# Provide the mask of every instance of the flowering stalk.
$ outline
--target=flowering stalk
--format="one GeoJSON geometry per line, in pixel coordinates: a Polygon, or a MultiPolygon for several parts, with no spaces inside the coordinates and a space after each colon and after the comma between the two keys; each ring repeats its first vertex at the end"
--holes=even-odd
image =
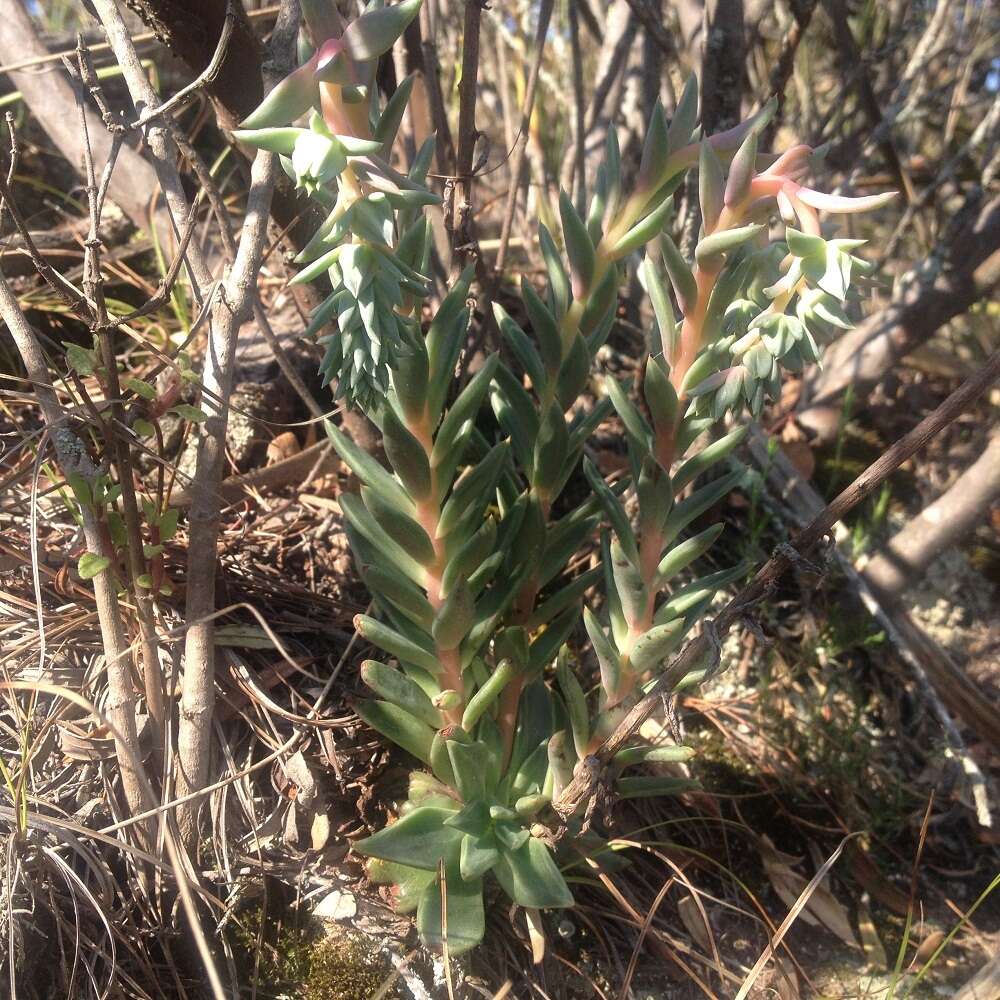
{"type": "MultiPolygon", "coordinates": [[[[777,158],[757,153],[757,136],[773,109],[720,135],[696,140],[697,86],[690,81],[671,121],[656,108],[633,190],[621,190],[618,144],[612,129],[586,219],[561,195],[559,235],[539,230],[548,283],[541,293],[524,280],[521,289],[530,334],[495,304],[505,357],[492,356],[447,407],[468,321],[469,272],[449,292],[425,332],[418,323],[431,237],[420,209],[433,197],[423,187],[430,147],[403,178],[383,160],[405,106],[407,84],[382,108],[372,86],[375,61],[415,14],[419,0],[386,7],[376,0],[346,27],[320,0],[305,4],[316,52],[247,122],[239,138],[278,151],[307,193],[329,209],[328,219],[304,253],[300,282],[328,273],[335,290],[313,317],[310,333],[336,321],[322,369],[339,394],[355,400],[382,430],[388,469],[328,425],[334,446],[362,484],[359,495],[343,494],[340,502],[359,570],[374,598],[374,614],[357,618],[358,632],[385,656],[362,664],[361,677],[374,696],[356,704],[360,718],[419,760],[397,821],[355,845],[376,880],[392,883],[399,909],[414,910],[423,942],[454,954],[477,944],[485,931],[484,880],[492,877],[515,903],[532,912],[574,902],[541,820],[578,765],[632,704],[722,587],[742,573],[741,566],[674,585],[716,541],[721,525],[684,538],[688,525],[732,489],[743,473],[701,480],[740,443],[739,429],[690,457],[694,439],[729,413],[756,412],[780,390],[781,372],[817,359],[814,334],[846,323],[842,308],[852,270],[863,270],[854,241],[823,240],[816,212],[874,207],[871,200],[832,199],[802,185],[813,154],[800,146],[777,158]],[[648,246],[640,271],[656,317],[655,350],[642,362],[635,397],[609,377],[606,397],[588,411],[578,403],[615,318],[621,264],[648,246]],[[590,434],[615,409],[628,435],[630,475],[611,487],[582,453],[590,434]],[[669,237],[673,192],[697,163],[704,228],[692,262],[685,261],[669,237]],[[585,607],[581,615],[601,670],[596,697],[585,694],[570,651],[584,595],[602,587],[606,624],[585,607]],[[592,494],[567,512],[556,501],[581,467],[592,494]],[[570,568],[604,525],[601,566],[575,573],[570,568]],[[769,242],[766,223],[775,211],[787,220],[785,239],[769,242]],[[632,491],[638,512],[633,523],[621,498],[632,491]],[[308,129],[293,122],[312,108],[308,129]]],[[[677,794],[690,782],[621,773],[648,760],[686,761],[691,749],[632,746],[615,761],[615,789],[623,796],[677,794]]],[[[559,849],[563,862],[576,852],[614,864],[599,838],[577,826],[559,849]]]]}

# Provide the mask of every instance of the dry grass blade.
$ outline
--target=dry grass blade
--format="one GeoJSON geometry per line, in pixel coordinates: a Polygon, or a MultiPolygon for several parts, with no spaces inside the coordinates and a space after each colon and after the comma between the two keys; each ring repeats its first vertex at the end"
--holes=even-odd
{"type": "MultiPolygon", "coordinates": [[[[225,991],[201,924],[190,877],[184,859],[184,854],[169,822],[163,825],[163,843],[168,855],[188,923],[207,976],[210,989],[215,1000],[225,1000],[225,991]]],[[[18,681],[0,681],[0,689],[7,690],[44,693],[67,700],[94,717],[117,737],[122,747],[121,737],[111,720],[93,704],[75,692],[61,686],[44,683],[30,683],[18,681]]],[[[140,780],[140,786],[149,803],[155,803],[156,797],[139,760],[135,759],[131,763],[140,780]]]]}
{"type": "Polygon", "coordinates": [[[836,862],[846,845],[855,837],[861,834],[855,833],[844,837],[838,846],[813,877],[801,893],[769,943],[756,962],[741,986],[734,1000],[743,1000],[747,996],[766,965],[785,936],[827,874],[836,862]]]}

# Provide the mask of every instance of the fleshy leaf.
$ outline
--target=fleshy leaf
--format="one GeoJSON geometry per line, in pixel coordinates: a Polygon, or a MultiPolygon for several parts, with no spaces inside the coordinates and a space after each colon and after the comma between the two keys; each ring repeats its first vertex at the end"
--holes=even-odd
{"type": "Polygon", "coordinates": [[[451,855],[457,855],[464,833],[443,824],[454,812],[438,807],[421,806],[391,825],[352,845],[353,849],[365,855],[425,870],[436,870],[441,860],[451,855]]]}
{"type": "Polygon", "coordinates": [[[502,887],[511,899],[519,905],[532,908],[561,908],[574,906],[573,897],[548,848],[538,839],[530,837],[521,847],[514,851],[503,851],[494,871],[502,887]]]}
{"type": "Polygon", "coordinates": [[[478,877],[467,880],[462,877],[458,857],[449,859],[444,868],[444,887],[438,878],[426,888],[420,898],[417,913],[417,926],[423,945],[440,954],[447,947],[448,956],[459,955],[470,950],[480,943],[485,932],[485,917],[482,881],[478,877]]]}

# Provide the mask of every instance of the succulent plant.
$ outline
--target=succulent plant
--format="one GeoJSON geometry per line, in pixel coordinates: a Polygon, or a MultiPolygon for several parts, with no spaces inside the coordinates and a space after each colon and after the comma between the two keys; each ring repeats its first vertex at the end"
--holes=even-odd
{"type": "MultiPolygon", "coordinates": [[[[868,271],[853,241],[823,238],[818,213],[874,209],[891,195],[853,200],[821,194],[802,184],[817,157],[804,145],[776,157],[758,152],[757,140],[774,107],[717,136],[697,136],[697,85],[690,80],[671,120],[656,107],[632,191],[623,191],[617,138],[612,128],[586,219],[561,195],[559,239],[540,226],[539,240],[549,279],[542,295],[526,280],[520,285],[530,335],[498,304],[494,308],[506,351],[490,357],[448,405],[469,321],[470,272],[463,273],[423,332],[416,320],[431,243],[424,222],[426,150],[404,184],[364,142],[391,142],[407,93],[405,85],[380,112],[371,85],[374,62],[415,13],[418,0],[386,8],[375,5],[329,40],[249,119],[239,137],[282,152],[300,183],[331,210],[296,281],[328,271],[336,290],[316,314],[312,330],[337,317],[323,371],[381,428],[388,469],[330,424],[327,433],[361,483],[360,494],[341,497],[353,551],[378,613],[356,619],[357,631],[387,659],[363,664],[362,677],[375,696],[356,706],[361,719],[420,761],[396,821],[353,847],[371,858],[371,877],[395,884],[399,907],[415,911],[424,943],[457,955],[484,936],[484,884],[491,879],[517,904],[530,910],[571,906],[573,899],[563,871],[575,856],[600,857],[602,842],[579,826],[555,845],[547,831],[549,808],[580,764],[612,731],[705,613],[717,590],[745,573],[740,565],[677,585],[677,581],[719,538],[720,524],[688,536],[689,525],[738,485],[743,472],[717,473],[744,437],[739,427],[692,455],[694,440],[725,417],[758,412],[779,391],[782,373],[818,359],[817,339],[848,324],[843,306],[853,275],[868,271]],[[636,253],[655,319],[651,351],[631,389],[608,376],[596,407],[579,405],[597,354],[613,326],[624,262],[636,253]],[[589,435],[614,409],[626,427],[630,474],[610,485],[582,454],[589,435]],[[669,236],[675,192],[688,169],[698,166],[702,228],[692,261],[685,260],[669,236]],[[588,694],[579,679],[569,647],[581,618],[600,669],[600,684],[588,694]],[[554,516],[554,502],[581,468],[591,494],[573,509],[554,516]],[[574,556],[601,535],[601,566],[574,572],[574,556]],[[322,110],[304,130],[290,124],[318,100],[322,110]],[[580,605],[594,591],[604,592],[601,615],[580,605]],[[786,223],[781,237],[770,236],[772,216],[786,223]]],[[[688,780],[624,773],[648,760],[688,760],[690,748],[637,745],[617,757],[612,776],[620,796],[670,795],[692,787],[688,780]]]]}
{"type": "Polygon", "coordinates": [[[422,208],[439,200],[424,184],[434,144],[429,139],[406,176],[391,168],[388,159],[414,80],[406,78],[388,103],[380,107],[374,80],[378,57],[388,51],[419,10],[421,0],[406,0],[388,8],[376,1],[345,27],[333,3],[303,3],[307,27],[315,45],[312,55],[269,94],[233,135],[242,143],[277,153],[286,172],[326,213],[325,220],[296,260],[306,265],[295,280],[306,283],[326,272],[334,290],[315,311],[307,335],[321,334],[327,350],[321,369],[326,382],[336,380],[337,396],[366,409],[374,406],[390,387],[389,373],[419,334],[413,312],[427,292],[426,264],[430,243],[422,208]],[[323,333],[332,322],[337,325],[333,333],[323,333]],[[308,118],[301,128],[294,123],[308,118]]]}

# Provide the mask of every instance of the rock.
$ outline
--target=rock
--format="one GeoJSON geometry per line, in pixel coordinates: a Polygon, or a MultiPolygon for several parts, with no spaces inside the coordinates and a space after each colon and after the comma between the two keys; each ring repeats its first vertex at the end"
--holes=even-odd
{"type": "Polygon", "coordinates": [[[358,909],[356,897],[351,892],[340,890],[335,890],[322,898],[314,909],[313,913],[316,918],[326,920],[347,920],[355,917],[358,909]]]}

